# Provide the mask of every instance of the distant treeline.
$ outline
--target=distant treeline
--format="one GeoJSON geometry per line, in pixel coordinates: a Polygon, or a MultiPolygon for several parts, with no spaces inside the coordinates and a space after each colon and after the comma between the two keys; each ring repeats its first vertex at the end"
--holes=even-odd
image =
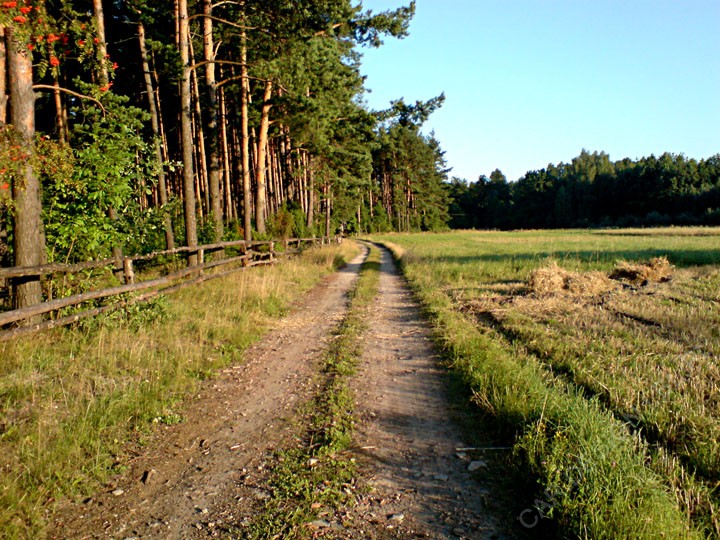
{"type": "Polygon", "coordinates": [[[605,152],[583,152],[570,163],[550,164],[547,168],[528,172],[516,182],[509,182],[500,170],[495,170],[489,178],[484,175],[472,183],[456,178],[451,181],[450,190],[452,201],[450,227],[455,228],[555,228],[601,226],[720,225],[720,154],[698,161],[679,154],[664,153],[659,158],[653,155],[634,161],[627,158],[612,163],[605,152]]]}

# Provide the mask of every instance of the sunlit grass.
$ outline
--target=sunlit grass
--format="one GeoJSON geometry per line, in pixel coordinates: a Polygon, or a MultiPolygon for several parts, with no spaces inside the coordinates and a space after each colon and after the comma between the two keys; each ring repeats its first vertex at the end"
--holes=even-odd
{"type": "Polygon", "coordinates": [[[675,229],[656,230],[475,232],[384,237],[397,245],[406,273],[434,319],[452,360],[452,368],[460,372],[474,392],[476,403],[505,427],[517,444],[518,467],[529,466],[544,487],[556,495],[552,515],[574,535],[597,537],[634,537],[639,534],[683,537],[688,534],[683,519],[708,535],[719,534],[717,481],[720,476],[720,374],[717,363],[719,344],[720,251],[717,228],[675,229]],[[627,286],[582,297],[570,294],[536,294],[527,283],[537,268],[557,266],[571,272],[611,271],[619,261],[642,261],[665,255],[676,269],[670,282],[643,286],[627,286]],[[640,510],[638,497],[656,502],[640,510]],[[644,528],[643,519],[664,528],[644,528]]]}
{"type": "Polygon", "coordinates": [[[0,344],[0,457],[0,535],[4,538],[35,538],[40,535],[55,500],[89,494],[110,474],[122,470],[129,442],[141,443],[154,424],[182,422],[180,402],[205,378],[211,377],[218,368],[241,360],[241,353],[271,327],[273,322],[322,277],[359,251],[356,245],[349,242],[343,245],[309,250],[304,255],[270,267],[254,268],[186,289],[152,303],[130,308],[127,312],[89,320],[80,325],[0,344]]]}

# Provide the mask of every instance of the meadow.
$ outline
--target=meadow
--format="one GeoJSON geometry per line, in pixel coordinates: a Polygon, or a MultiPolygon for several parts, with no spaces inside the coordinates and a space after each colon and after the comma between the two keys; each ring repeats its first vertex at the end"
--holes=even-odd
{"type": "Polygon", "coordinates": [[[669,228],[657,229],[472,232],[374,237],[392,247],[434,324],[449,368],[461,377],[472,396],[472,403],[502,432],[512,447],[513,468],[535,481],[536,488],[521,522],[530,528],[545,518],[553,521],[564,535],[585,538],[698,538],[720,536],[720,243],[720,228],[669,228]]]}
{"type": "Polygon", "coordinates": [[[0,344],[0,538],[41,538],[56,501],[89,496],[114,474],[121,473],[129,458],[149,440],[155,426],[182,422],[182,405],[204,379],[211,378],[219,368],[241,361],[244,350],[255,341],[320,279],[354,256],[360,248],[349,242],[342,245],[311,249],[277,265],[242,271],[143,304],[139,304],[68,327],[0,344]]]}

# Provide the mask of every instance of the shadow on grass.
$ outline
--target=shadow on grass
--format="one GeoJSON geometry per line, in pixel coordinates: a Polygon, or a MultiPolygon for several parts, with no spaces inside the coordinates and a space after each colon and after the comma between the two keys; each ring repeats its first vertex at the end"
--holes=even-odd
{"type": "Polygon", "coordinates": [[[547,258],[552,258],[562,260],[576,260],[582,263],[614,262],[619,260],[636,261],[645,261],[657,257],[667,257],[670,263],[678,267],[688,267],[715,264],[720,264],[720,249],[703,250],[699,249],[665,249],[659,247],[654,249],[622,250],[611,251],[599,250],[587,250],[583,251],[567,250],[542,250],[531,252],[496,254],[487,254],[448,256],[442,255],[433,257],[434,261],[461,264],[504,263],[511,261],[540,261],[547,258]]]}

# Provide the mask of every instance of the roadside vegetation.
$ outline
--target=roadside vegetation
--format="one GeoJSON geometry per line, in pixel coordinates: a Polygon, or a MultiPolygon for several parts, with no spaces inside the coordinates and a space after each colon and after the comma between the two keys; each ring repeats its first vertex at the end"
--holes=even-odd
{"type": "Polygon", "coordinates": [[[566,536],[589,538],[699,538],[720,536],[720,450],[720,373],[717,363],[719,349],[720,253],[718,228],[651,230],[486,232],[386,237],[436,326],[438,339],[446,350],[449,368],[460,374],[473,393],[473,403],[493,419],[514,447],[514,461],[519,473],[531,474],[538,487],[518,519],[530,529],[546,518],[554,519],[566,536]]]}
{"type": "Polygon", "coordinates": [[[182,401],[204,379],[212,377],[216,369],[240,361],[243,351],[267,331],[271,324],[322,277],[357,254],[357,244],[347,243],[311,250],[273,266],[239,272],[159,299],[87,321],[77,326],[0,344],[0,503],[0,538],[39,538],[56,500],[87,496],[114,473],[121,472],[134,445],[142,445],[155,425],[182,422],[182,401]]]}
{"type": "Polygon", "coordinates": [[[361,337],[365,329],[364,314],[377,294],[381,252],[373,246],[367,258],[363,264],[358,281],[351,294],[351,304],[347,315],[339,325],[321,366],[320,392],[307,404],[302,436],[297,447],[280,451],[275,457],[270,479],[271,496],[249,526],[245,538],[306,538],[315,529],[342,530],[343,524],[334,519],[336,511],[353,493],[356,471],[355,460],[348,451],[352,439],[354,400],[348,381],[355,372],[361,352],[361,337]]]}

